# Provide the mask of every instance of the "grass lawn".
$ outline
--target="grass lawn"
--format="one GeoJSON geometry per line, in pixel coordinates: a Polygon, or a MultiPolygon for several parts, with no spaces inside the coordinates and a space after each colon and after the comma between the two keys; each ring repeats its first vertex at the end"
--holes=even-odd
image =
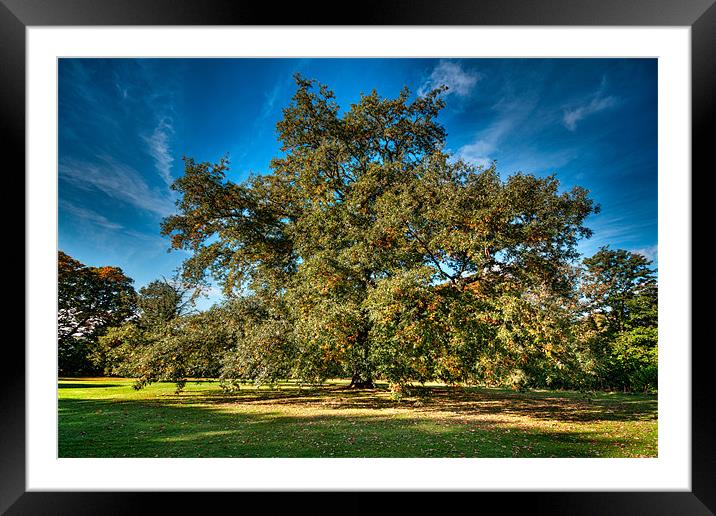
{"type": "Polygon", "coordinates": [[[130,379],[103,378],[61,379],[59,383],[59,457],[657,457],[657,396],[613,393],[600,393],[587,400],[578,392],[548,391],[516,392],[494,389],[450,387],[437,384],[415,389],[409,395],[396,400],[384,386],[374,391],[346,390],[347,382],[334,381],[317,388],[284,383],[272,388],[246,386],[236,393],[225,394],[214,381],[189,382],[182,394],[175,394],[174,384],[158,383],[136,392],[130,379]]]}

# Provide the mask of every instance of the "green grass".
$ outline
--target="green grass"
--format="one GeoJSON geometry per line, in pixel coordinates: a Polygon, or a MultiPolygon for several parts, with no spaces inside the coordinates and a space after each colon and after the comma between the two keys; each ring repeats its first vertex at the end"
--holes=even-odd
{"type": "Polygon", "coordinates": [[[304,387],[285,382],[273,388],[246,386],[234,394],[224,393],[214,381],[189,382],[182,394],[176,394],[174,384],[158,383],[136,392],[130,379],[99,378],[59,380],[59,457],[657,457],[657,396],[613,393],[600,393],[587,400],[577,392],[550,391],[516,392],[494,389],[449,387],[437,384],[411,390],[411,395],[397,399],[383,386],[375,391],[347,390],[346,382],[334,381],[319,387],[304,387]]]}

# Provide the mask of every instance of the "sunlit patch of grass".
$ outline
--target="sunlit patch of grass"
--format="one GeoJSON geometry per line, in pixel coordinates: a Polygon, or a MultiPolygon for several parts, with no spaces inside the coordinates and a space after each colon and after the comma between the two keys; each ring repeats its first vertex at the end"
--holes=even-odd
{"type": "Polygon", "coordinates": [[[579,392],[539,391],[523,393],[494,389],[451,387],[437,384],[415,389],[396,400],[384,384],[371,391],[345,389],[349,382],[338,379],[316,387],[287,382],[268,387],[243,386],[237,393],[226,394],[215,381],[190,382],[183,393],[177,395],[173,383],[156,383],[136,392],[129,379],[97,378],[59,380],[59,453],[61,457],[655,457],[657,453],[657,396],[597,393],[586,399],[579,392]]]}

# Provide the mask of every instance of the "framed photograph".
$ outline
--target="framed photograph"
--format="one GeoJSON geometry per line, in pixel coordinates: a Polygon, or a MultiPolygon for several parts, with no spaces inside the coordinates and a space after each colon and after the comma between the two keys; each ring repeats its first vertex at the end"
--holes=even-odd
{"type": "Polygon", "coordinates": [[[692,295],[692,273],[704,259],[692,251],[693,222],[708,220],[692,199],[692,179],[706,174],[706,152],[714,113],[716,8],[711,0],[603,2],[582,1],[401,3],[363,5],[350,19],[332,17],[330,8],[276,7],[228,2],[2,0],[0,61],[4,130],[12,165],[25,171],[25,350],[7,356],[0,445],[0,510],[13,514],[83,514],[134,510],[152,497],[185,511],[217,493],[291,504],[311,492],[352,492],[342,502],[363,513],[380,491],[413,492],[412,505],[425,508],[421,491],[459,492],[468,504],[476,496],[552,513],[712,514],[716,509],[716,472],[706,339],[697,339],[692,324],[704,310],[692,295]]]}

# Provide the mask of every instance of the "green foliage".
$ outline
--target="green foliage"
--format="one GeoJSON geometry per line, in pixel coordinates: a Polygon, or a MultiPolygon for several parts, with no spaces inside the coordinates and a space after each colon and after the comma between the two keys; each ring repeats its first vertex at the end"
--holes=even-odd
{"type": "Polygon", "coordinates": [[[94,364],[107,375],[114,376],[135,376],[137,372],[133,365],[141,352],[149,343],[148,337],[144,331],[134,323],[130,322],[121,326],[108,328],[105,334],[98,338],[98,343],[90,357],[94,364]]]}
{"type": "Polygon", "coordinates": [[[222,374],[225,379],[249,377],[259,381],[284,375],[316,381],[338,373],[351,375],[356,386],[370,386],[376,374],[400,385],[410,379],[481,380],[497,381],[535,356],[548,360],[557,347],[562,323],[550,322],[548,310],[530,298],[538,291],[559,301],[572,295],[567,264],[577,257],[576,242],[591,234],[582,221],[597,209],[581,187],[562,193],[554,176],[543,178],[521,173],[502,180],[493,166],[485,169],[452,159],[444,150],[445,130],[436,120],[444,104],[441,88],[411,101],[407,88],[394,99],[381,98],[374,90],[342,112],[327,86],[296,76],[297,90],[277,127],[283,154],[271,162],[271,172],[237,184],[227,180],[228,160],[212,164],[185,158],[185,173],[173,186],[179,192],[178,213],[164,220],[161,231],[172,238],[172,247],[193,253],[184,265],[184,279],[199,283],[211,276],[222,284],[227,294],[261,306],[257,314],[240,311],[237,338],[222,374]]]}
{"type": "Polygon", "coordinates": [[[146,333],[150,344],[141,349],[137,359],[133,362],[135,369],[134,377],[138,378],[137,388],[156,381],[174,381],[181,389],[188,378],[219,377],[223,355],[234,345],[235,327],[226,321],[220,308],[213,308],[208,311],[175,319],[146,333]]]}
{"type": "Polygon", "coordinates": [[[101,369],[96,368],[90,358],[94,352],[95,343],[92,339],[82,336],[67,336],[58,341],[58,373],[61,375],[92,375],[98,373],[101,369]]]}
{"type": "MultiPolygon", "coordinates": [[[[611,250],[607,247],[602,247],[594,256],[584,259],[585,275],[582,288],[584,295],[589,301],[589,310],[605,314],[613,332],[625,330],[630,320],[634,321],[634,317],[630,312],[634,309],[640,311],[641,317],[648,316],[644,311],[649,306],[656,307],[655,271],[650,267],[651,262],[642,255],[624,250],[611,250]],[[645,306],[640,306],[640,302],[647,302],[645,306]]],[[[641,324],[656,323],[656,313],[654,312],[649,321],[642,321],[641,324]]]]}
{"type": "Polygon", "coordinates": [[[137,302],[140,316],[138,323],[145,328],[151,328],[167,323],[185,313],[192,300],[186,298],[189,288],[177,280],[171,282],[164,279],[153,281],[140,289],[137,302]]]}
{"type": "Polygon", "coordinates": [[[586,271],[582,289],[588,314],[583,323],[590,340],[591,359],[599,365],[590,371],[594,383],[600,387],[642,391],[656,390],[658,381],[658,288],[655,278],[655,271],[650,268],[651,263],[644,256],[623,250],[611,250],[605,247],[593,256],[584,260],[586,271]]]}
{"type": "Polygon", "coordinates": [[[217,346],[217,319],[209,312],[191,317],[182,317],[191,301],[184,299],[188,289],[176,281],[156,280],[141,288],[137,297],[138,318],[119,326],[110,327],[100,338],[89,357],[98,369],[111,376],[129,376],[137,378],[137,388],[158,380],[174,380],[181,389],[188,376],[216,375],[218,356],[213,356],[217,346]]]}
{"type": "Polygon", "coordinates": [[[95,372],[90,357],[97,342],[98,337],[102,335],[108,327],[118,325],[133,317],[136,305],[136,294],[132,286],[133,280],[125,275],[120,268],[111,266],[97,267],[86,266],[59,250],[58,255],[58,368],[60,374],[84,374],[95,372]]]}
{"type": "Polygon", "coordinates": [[[252,380],[257,386],[291,376],[291,369],[299,367],[295,362],[296,352],[291,335],[291,328],[286,319],[276,312],[274,306],[263,303],[257,297],[244,297],[232,300],[220,309],[215,309],[214,313],[221,316],[226,324],[235,324],[228,352],[223,357],[219,376],[222,386],[228,390],[237,389],[241,381],[252,380]]]}
{"type": "Polygon", "coordinates": [[[163,324],[158,324],[148,328],[132,323],[110,329],[99,341],[99,345],[93,356],[96,365],[104,368],[105,375],[132,377],[136,379],[135,387],[139,388],[158,381],[171,381],[177,383],[177,389],[181,390],[189,378],[218,377],[222,366],[222,360],[227,352],[236,342],[234,325],[227,324],[225,314],[221,308],[216,307],[204,312],[175,318],[163,324]]]}
{"type": "Polygon", "coordinates": [[[625,390],[646,391],[655,390],[657,386],[658,351],[657,347],[658,331],[654,326],[645,328],[637,328],[621,333],[614,343],[611,352],[609,366],[614,383],[621,384],[625,390]]]}

